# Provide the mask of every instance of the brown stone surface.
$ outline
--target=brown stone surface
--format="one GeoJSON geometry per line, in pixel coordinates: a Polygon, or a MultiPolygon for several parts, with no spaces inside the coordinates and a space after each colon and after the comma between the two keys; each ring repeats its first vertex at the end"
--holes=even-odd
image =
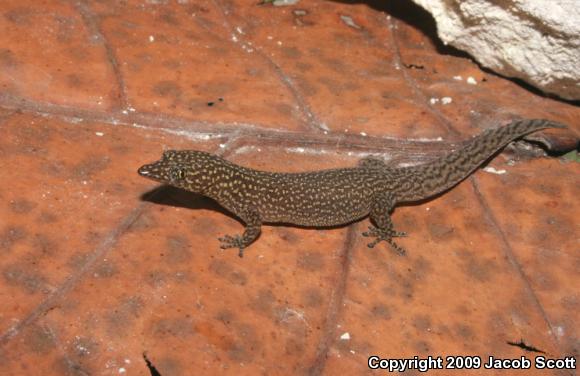
{"type": "MultiPolygon", "coordinates": [[[[371,353],[387,358],[461,355],[511,357],[553,357],[578,356],[579,274],[578,203],[579,163],[541,157],[528,146],[516,148],[518,156],[502,154],[489,164],[504,175],[480,171],[448,193],[428,202],[397,208],[393,217],[398,228],[411,234],[399,243],[408,249],[408,257],[399,257],[384,244],[370,251],[361,235],[367,221],[336,229],[310,229],[269,225],[241,260],[235,251],[219,251],[217,237],[242,231],[239,221],[209,200],[148,181],[135,174],[138,166],[157,159],[165,148],[213,151],[244,165],[267,170],[299,171],[355,165],[362,155],[379,154],[394,164],[419,163],[435,158],[482,129],[516,118],[549,118],[569,125],[569,132],[546,132],[541,142],[555,148],[577,142],[580,114],[578,107],[539,96],[514,83],[480,70],[472,61],[433,42],[433,20],[412,5],[311,1],[284,8],[239,1],[6,1],[0,2],[0,315],[1,375],[97,375],[288,374],[370,374],[366,360],[371,353]],[[532,353],[508,344],[521,342],[546,353],[532,353]],[[470,75],[478,84],[465,82],[470,75]]],[[[526,374],[570,375],[571,371],[540,371],[532,368],[526,374]]],[[[462,374],[491,375],[500,371],[477,369],[462,374]]]]}

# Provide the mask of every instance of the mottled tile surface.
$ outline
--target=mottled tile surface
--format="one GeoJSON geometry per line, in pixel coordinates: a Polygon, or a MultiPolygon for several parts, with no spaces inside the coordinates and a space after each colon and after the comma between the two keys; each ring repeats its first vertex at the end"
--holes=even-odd
{"type": "MultiPolygon", "coordinates": [[[[370,374],[366,359],[373,354],[386,358],[463,355],[520,358],[577,356],[580,303],[578,203],[579,163],[542,155],[538,148],[523,143],[491,161],[492,173],[480,170],[451,191],[432,200],[396,209],[393,218],[398,228],[411,234],[400,241],[409,255],[400,258],[384,244],[370,251],[361,235],[367,221],[329,230],[268,225],[241,260],[235,251],[220,251],[217,237],[242,231],[239,221],[209,199],[154,183],[137,176],[137,167],[157,159],[165,149],[195,149],[214,152],[243,165],[271,171],[302,171],[355,165],[363,155],[379,155],[394,165],[426,162],[441,155],[476,133],[516,118],[549,118],[569,125],[569,132],[552,131],[530,137],[556,151],[577,143],[580,113],[579,107],[533,93],[515,83],[482,70],[465,55],[441,45],[434,36],[434,23],[423,10],[407,3],[307,1],[284,7],[237,1],[64,1],[7,0],[0,2],[0,360],[4,375],[370,374]]],[[[571,371],[541,371],[532,367],[526,374],[570,375],[571,371]]],[[[461,374],[488,375],[501,372],[479,368],[461,374]]]]}

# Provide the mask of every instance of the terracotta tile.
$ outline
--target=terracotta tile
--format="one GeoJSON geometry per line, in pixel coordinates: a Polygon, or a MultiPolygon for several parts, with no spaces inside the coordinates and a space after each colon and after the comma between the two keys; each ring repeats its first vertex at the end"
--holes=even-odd
{"type": "MultiPolygon", "coordinates": [[[[239,164],[269,171],[303,171],[356,165],[362,156],[377,155],[393,166],[430,162],[481,130],[517,118],[547,118],[568,124],[571,130],[537,133],[530,138],[557,151],[577,143],[579,107],[541,96],[513,82],[484,71],[464,55],[439,44],[433,37],[434,22],[417,7],[401,3],[301,2],[288,8],[220,0],[189,2],[124,1],[74,2],[3,1],[0,7],[0,255],[0,361],[5,375],[122,374],[148,375],[231,374],[368,374],[367,359],[372,353],[386,358],[462,355],[513,357],[543,355],[512,345],[521,342],[554,358],[577,354],[578,291],[577,232],[578,163],[542,157],[528,144],[510,148],[490,163],[502,175],[478,171],[455,189],[430,201],[397,208],[393,216],[397,228],[410,234],[397,241],[409,251],[403,258],[383,244],[369,250],[362,235],[369,221],[330,230],[268,225],[240,260],[235,250],[219,251],[218,236],[241,233],[243,224],[211,200],[141,178],[136,168],[159,158],[164,149],[193,149],[215,152],[239,164]]],[[[466,374],[489,375],[501,372],[477,369],[466,374]]]]}
{"type": "Polygon", "coordinates": [[[115,73],[108,60],[107,53],[101,35],[86,22],[78,9],[68,3],[48,1],[39,6],[37,1],[16,1],[8,0],[3,2],[0,20],[0,46],[0,85],[3,95],[9,94],[41,102],[106,111],[115,105],[120,94],[115,82],[115,73]]]}
{"type": "Polygon", "coordinates": [[[574,205],[565,204],[574,201],[579,181],[577,167],[572,164],[563,164],[554,168],[553,164],[538,160],[530,163],[519,163],[514,166],[501,166],[509,172],[501,177],[485,175],[479,180],[481,190],[490,192],[485,198],[500,228],[504,231],[508,241],[509,251],[508,257],[514,259],[521,275],[538,300],[537,304],[545,310],[546,319],[553,336],[567,348],[573,349],[575,345],[567,333],[573,332],[579,317],[577,306],[577,283],[575,276],[578,265],[575,255],[578,250],[578,227],[574,205]],[[562,179],[562,174],[569,174],[570,179],[562,179]],[[514,195],[516,189],[518,194],[514,195]]]}
{"type": "Polygon", "coordinates": [[[103,33],[108,36],[116,55],[125,84],[127,104],[141,112],[158,112],[198,120],[212,120],[219,118],[222,122],[255,123],[268,127],[276,127],[277,120],[284,118],[288,129],[300,129],[306,122],[304,115],[294,109],[294,99],[268,60],[260,56],[251,46],[238,42],[235,32],[225,27],[223,18],[212,3],[189,4],[185,3],[176,7],[164,7],[138,2],[106,2],[95,6],[92,16],[97,20],[102,19],[103,33]]]}

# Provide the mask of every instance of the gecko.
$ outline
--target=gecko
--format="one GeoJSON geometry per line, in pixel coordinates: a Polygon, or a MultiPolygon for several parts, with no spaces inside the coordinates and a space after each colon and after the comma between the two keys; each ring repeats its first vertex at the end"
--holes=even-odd
{"type": "Polygon", "coordinates": [[[218,239],[222,249],[237,248],[239,257],[243,256],[244,250],[260,235],[262,223],[280,223],[311,227],[326,227],[346,225],[369,216],[372,224],[362,235],[373,240],[367,244],[370,249],[383,240],[401,255],[405,255],[405,249],[395,242],[394,238],[408,236],[405,232],[396,231],[390,214],[397,205],[425,200],[448,190],[458,184],[510,142],[529,133],[547,128],[567,128],[563,125],[549,120],[536,119],[514,121],[502,127],[486,130],[468,142],[462,147],[434,161],[414,166],[402,167],[392,167],[376,157],[368,157],[361,159],[356,167],[329,169],[309,172],[289,173],[261,171],[238,165],[211,153],[192,150],[166,150],[159,161],[138,168],[138,175],[211,198],[244,222],[245,228],[242,235],[226,235],[218,239]]]}

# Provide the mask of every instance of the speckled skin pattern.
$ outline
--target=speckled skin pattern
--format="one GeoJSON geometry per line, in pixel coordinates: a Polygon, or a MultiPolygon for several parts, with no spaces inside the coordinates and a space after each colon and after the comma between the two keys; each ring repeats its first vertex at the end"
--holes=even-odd
{"type": "Polygon", "coordinates": [[[227,236],[219,239],[222,243],[221,248],[238,248],[241,257],[245,248],[259,236],[262,222],[277,222],[316,227],[343,225],[369,216],[374,224],[363,235],[375,238],[368,246],[372,248],[383,239],[402,255],[405,251],[394,242],[392,238],[407,235],[402,232],[395,231],[390,216],[395,205],[425,199],[449,189],[467,177],[480,165],[509,142],[529,133],[546,128],[566,128],[560,124],[545,120],[520,120],[500,128],[487,130],[473,139],[462,148],[433,162],[417,166],[398,168],[389,167],[380,160],[372,158],[363,159],[357,167],[325,170],[300,173],[281,173],[260,171],[240,166],[206,152],[187,150],[165,152],[159,161],[142,166],[138,171],[139,175],[212,198],[246,223],[243,235],[227,236]]]}

